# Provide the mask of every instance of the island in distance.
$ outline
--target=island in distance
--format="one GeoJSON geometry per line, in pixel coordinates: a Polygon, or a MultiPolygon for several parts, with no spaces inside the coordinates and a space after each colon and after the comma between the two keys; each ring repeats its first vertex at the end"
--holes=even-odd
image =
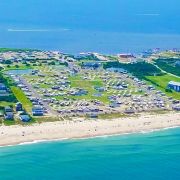
{"type": "Polygon", "coordinates": [[[24,49],[16,49],[0,48],[0,121],[1,123],[0,130],[2,138],[0,145],[15,144],[28,141],[67,138],[75,138],[135,132],[178,126],[180,125],[180,56],[180,51],[176,50],[171,50],[161,51],[158,49],[151,50],[138,54],[129,54],[107,55],[96,53],[82,53],[78,55],[65,54],[57,51],[48,51],[24,49]]]}

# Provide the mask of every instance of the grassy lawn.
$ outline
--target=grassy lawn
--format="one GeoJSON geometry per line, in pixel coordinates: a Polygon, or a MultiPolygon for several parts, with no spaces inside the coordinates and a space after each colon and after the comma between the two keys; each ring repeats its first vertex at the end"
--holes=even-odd
{"type": "Polygon", "coordinates": [[[4,125],[8,126],[12,125],[16,125],[16,121],[12,120],[4,120],[3,123],[4,125]]]}
{"type": "Polygon", "coordinates": [[[180,101],[180,93],[178,92],[173,91],[172,93],[170,92],[166,92],[165,90],[169,82],[169,81],[173,81],[180,82],[180,78],[169,75],[165,74],[167,75],[159,76],[146,76],[147,79],[151,81],[151,82],[148,81],[149,84],[153,84],[154,85],[153,83],[155,83],[159,85],[160,86],[157,86],[155,85],[157,89],[158,89],[165,93],[169,96],[174,97],[172,98],[179,99],[180,101]]]}
{"type": "Polygon", "coordinates": [[[122,118],[129,117],[125,114],[117,113],[113,113],[111,114],[104,114],[98,115],[98,119],[109,119],[122,118]]]}
{"type": "Polygon", "coordinates": [[[14,94],[19,102],[21,102],[23,106],[27,112],[31,112],[32,104],[31,102],[26,96],[20,88],[13,86],[11,86],[11,89],[14,94]]]}
{"type": "Polygon", "coordinates": [[[93,95],[97,93],[98,93],[94,88],[94,86],[101,86],[99,87],[103,86],[103,84],[102,80],[97,78],[94,80],[84,80],[79,76],[72,76],[74,77],[70,77],[69,79],[71,82],[71,87],[78,88],[82,88],[88,91],[88,94],[87,95],[79,96],[69,96],[70,99],[79,99],[94,100],[96,99],[102,101],[103,103],[107,103],[109,102],[108,97],[109,96],[107,92],[103,92],[102,95],[103,96],[97,97],[93,95]]]}
{"type": "Polygon", "coordinates": [[[5,71],[12,70],[20,70],[33,69],[33,66],[30,66],[22,65],[17,68],[15,65],[11,65],[10,67],[5,66],[4,65],[5,71]]]}
{"type": "Polygon", "coordinates": [[[0,102],[0,106],[4,107],[7,106],[14,105],[14,103],[13,102],[1,101],[0,102]]]}

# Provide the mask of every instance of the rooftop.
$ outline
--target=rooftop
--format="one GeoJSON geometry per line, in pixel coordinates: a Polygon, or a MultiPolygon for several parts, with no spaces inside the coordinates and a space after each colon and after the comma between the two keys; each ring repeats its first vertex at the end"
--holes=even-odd
{"type": "Polygon", "coordinates": [[[170,81],[169,84],[170,85],[180,86],[180,82],[170,81]]]}

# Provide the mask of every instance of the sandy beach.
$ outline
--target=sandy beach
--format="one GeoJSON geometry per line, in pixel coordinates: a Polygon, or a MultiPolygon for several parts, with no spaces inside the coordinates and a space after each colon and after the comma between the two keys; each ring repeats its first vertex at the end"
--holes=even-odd
{"type": "Polygon", "coordinates": [[[38,124],[37,123],[30,126],[22,126],[18,125],[10,126],[0,126],[0,146],[13,145],[26,142],[30,142],[44,140],[50,140],[61,139],[68,138],[66,139],[77,138],[93,137],[97,136],[118,134],[131,133],[149,131],[157,129],[160,129],[180,126],[180,113],[170,112],[171,113],[153,115],[147,114],[141,115],[137,117],[131,117],[121,118],[110,120],[93,120],[95,119],[87,120],[77,118],[72,121],[49,122],[38,124]]]}

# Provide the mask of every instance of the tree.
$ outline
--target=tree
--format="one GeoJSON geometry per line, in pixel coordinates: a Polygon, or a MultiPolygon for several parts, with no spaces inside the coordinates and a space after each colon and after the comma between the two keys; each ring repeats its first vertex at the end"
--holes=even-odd
{"type": "Polygon", "coordinates": [[[11,60],[5,60],[4,63],[7,64],[12,64],[11,60]]]}
{"type": "Polygon", "coordinates": [[[56,64],[55,61],[51,61],[53,62],[49,62],[48,65],[55,65],[56,64]]]}

